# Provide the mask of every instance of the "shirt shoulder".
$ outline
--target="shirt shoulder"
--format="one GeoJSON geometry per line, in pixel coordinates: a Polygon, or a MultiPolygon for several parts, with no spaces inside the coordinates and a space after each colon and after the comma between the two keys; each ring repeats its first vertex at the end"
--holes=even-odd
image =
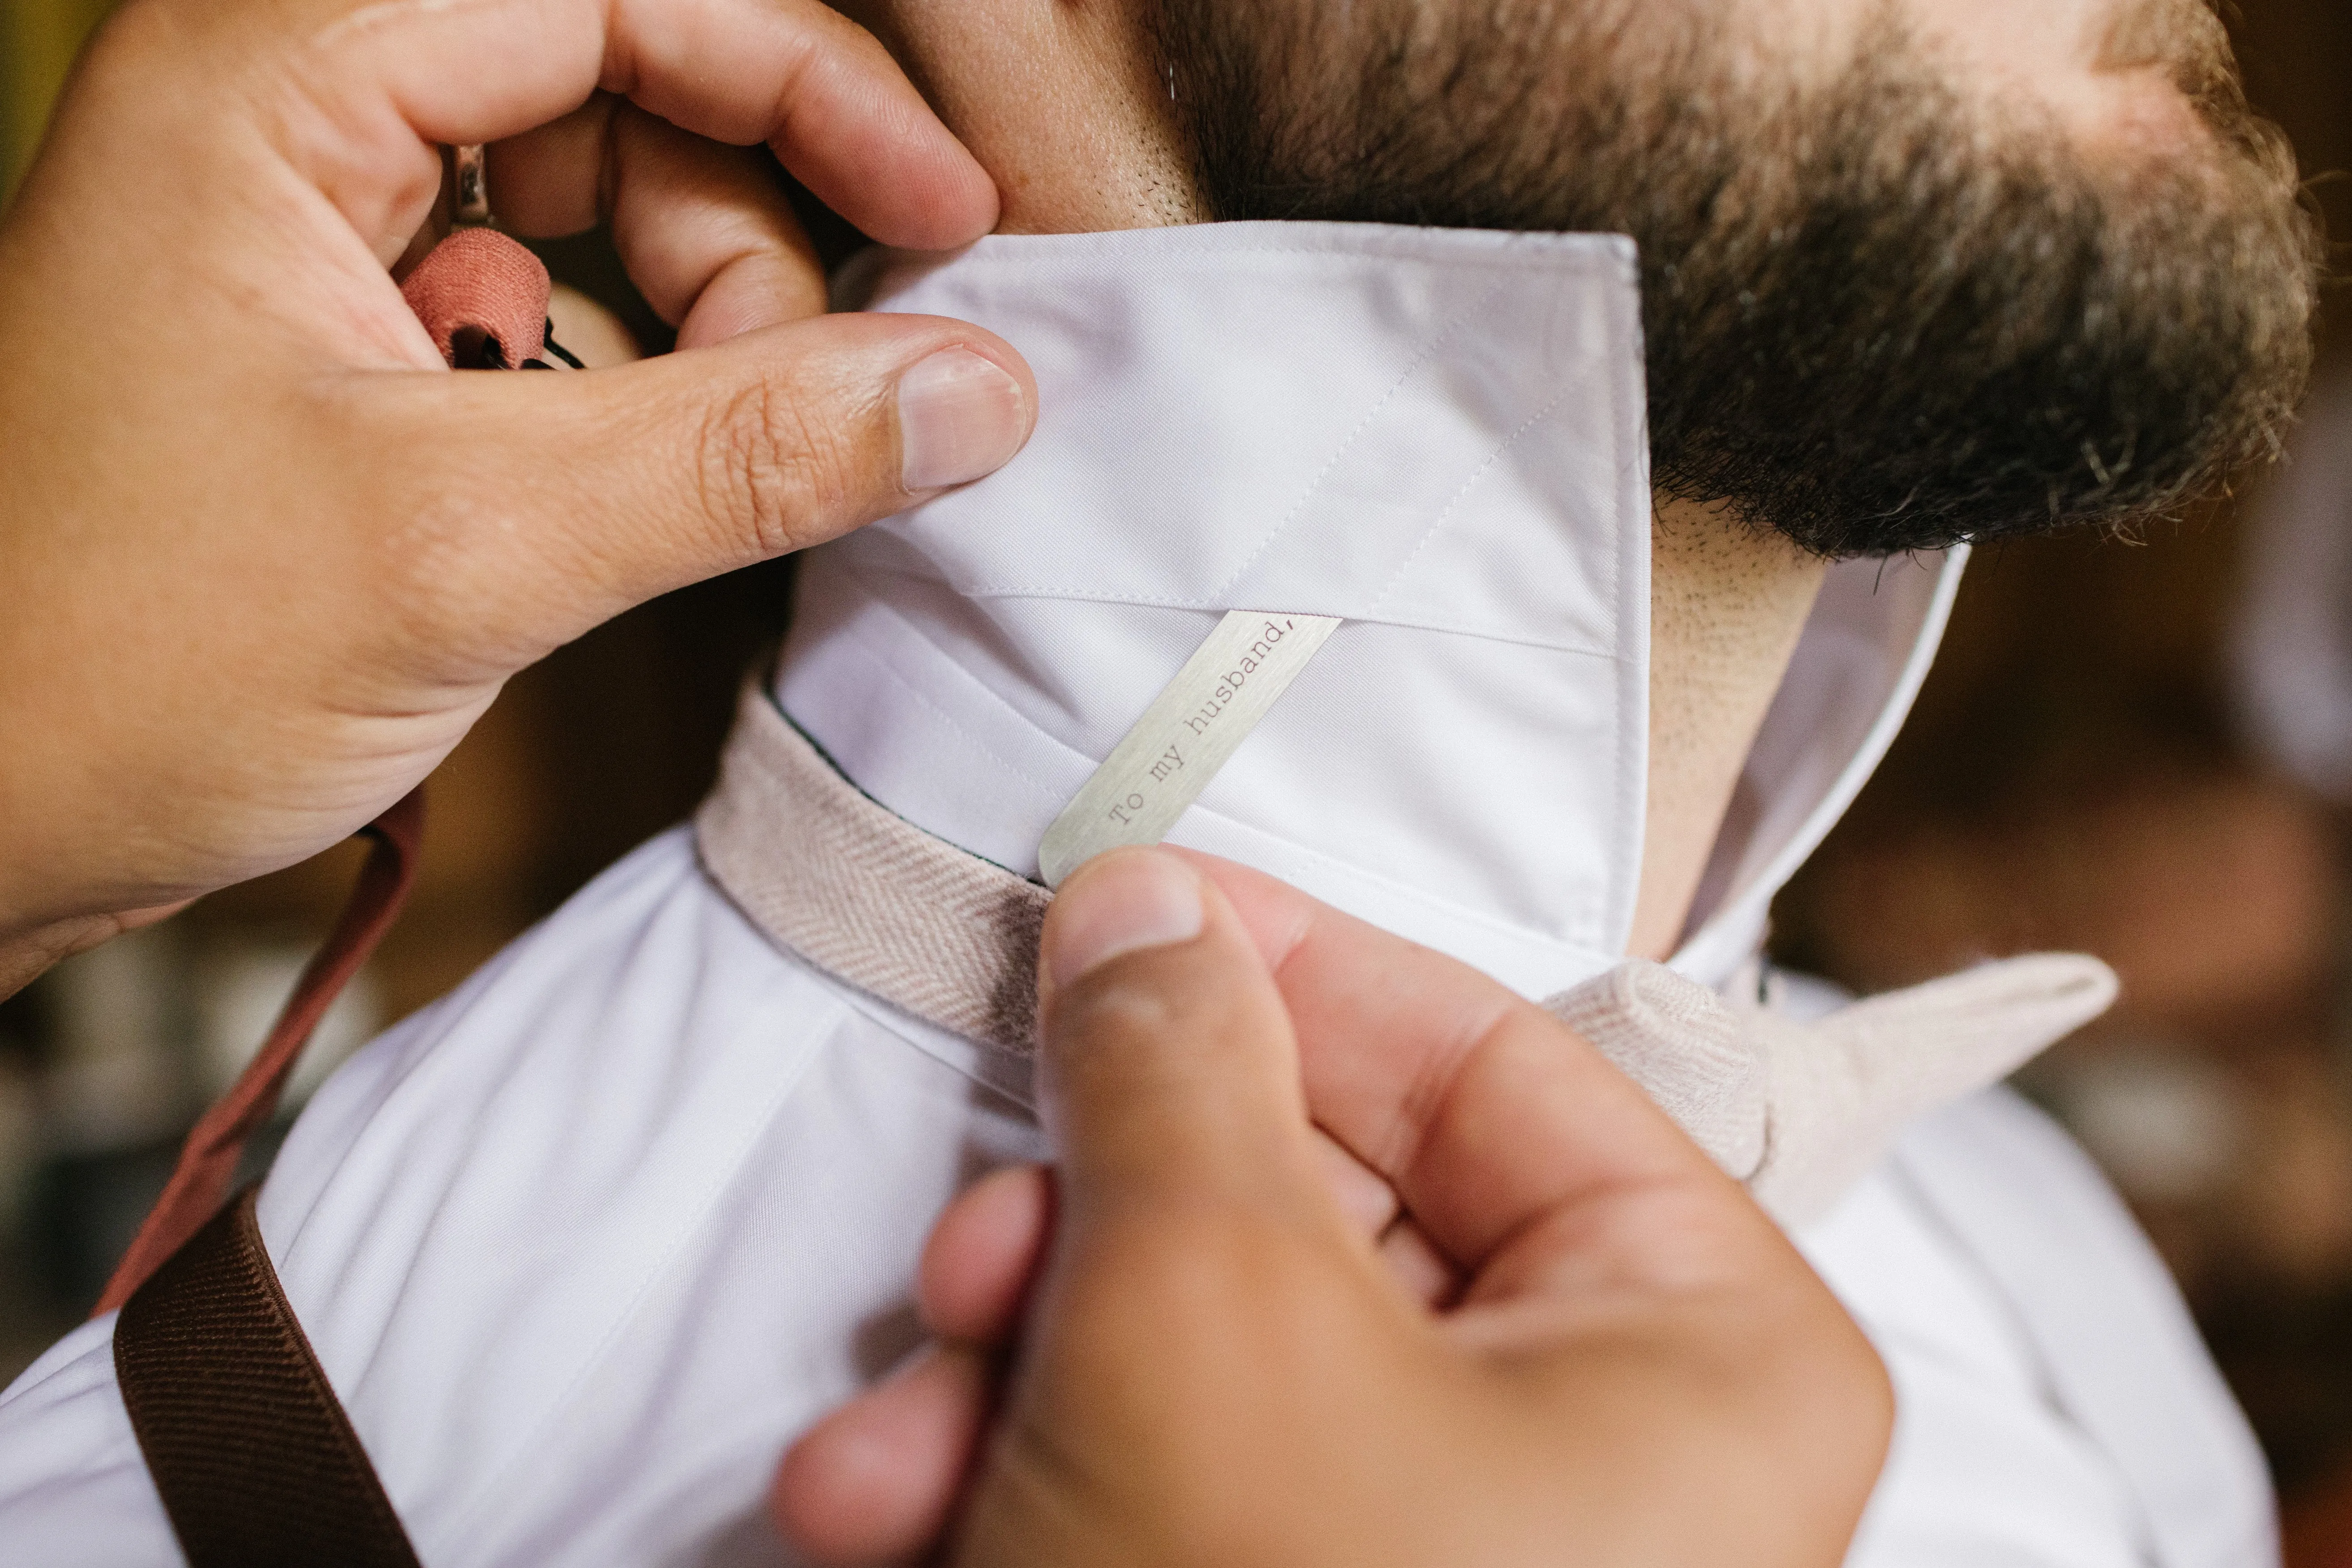
{"type": "Polygon", "coordinates": [[[2059,1129],[2011,1091],[1994,1089],[1916,1123],[1888,1160],[1799,1242],[1874,1341],[1895,1384],[1899,1409],[1894,1450],[1854,1548],[1853,1564],[2156,1564],[2162,1568],[2244,1568],[2278,1560],[2273,1506],[2262,1458],[2159,1262],[2103,1178],[2059,1129]]]}
{"type": "Polygon", "coordinates": [[[176,1565],[183,1560],[131,1429],[115,1381],[112,1358],[112,1312],[74,1331],[27,1368],[0,1397],[0,1532],[9,1561],[60,1568],[134,1568],[141,1564],[176,1565]]]}
{"type": "MultiPolygon", "coordinates": [[[[772,1563],[780,1554],[761,1507],[777,1455],[801,1426],[885,1369],[914,1339],[907,1290],[929,1219],[976,1168],[1034,1152],[1028,1119],[940,1040],[888,1026],[883,1011],[767,942],[709,881],[685,831],[656,839],[614,868],[447,997],[369,1045],[323,1085],[286,1141],[262,1192],[260,1226],[288,1297],[424,1559],[442,1568],[772,1563]]],[[[179,1561],[114,1384],[108,1323],[100,1323],[55,1348],[0,1405],[0,1540],[66,1542],[33,1561],[124,1564],[179,1561]]]]}

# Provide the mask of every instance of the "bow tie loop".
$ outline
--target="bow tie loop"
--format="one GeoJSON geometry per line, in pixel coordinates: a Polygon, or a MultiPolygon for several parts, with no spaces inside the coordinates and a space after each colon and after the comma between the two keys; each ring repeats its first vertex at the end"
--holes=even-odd
{"type": "Polygon", "coordinates": [[[1857,1001],[1817,1018],[1802,1019],[1769,1003],[1738,1004],[1657,963],[1633,961],[1543,1004],[1644,1089],[1728,1173],[1739,1178],[1786,1226],[1817,1218],[1887,1152],[1910,1121],[1994,1083],[2111,1006],[2118,987],[2112,970],[2088,955],[2055,953],[1990,963],[1938,980],[1857,1001]]]}

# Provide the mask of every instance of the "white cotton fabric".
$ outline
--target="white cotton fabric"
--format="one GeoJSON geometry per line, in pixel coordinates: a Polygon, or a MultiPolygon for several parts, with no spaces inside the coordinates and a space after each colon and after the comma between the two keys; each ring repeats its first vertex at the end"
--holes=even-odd
{"type": "MultiPolygon", "coordinates": [[[[1565,990],[1622,957],[1639,883],[1647,742],[1650,500],[1636,257],[1622,237],[1244,223],[1082,237],[995,237],[952,259],[876,253],[842,288],[853,303],[977,321],[1021,346],[1049,412],[1020,462],[991,479],[811,554],[777,694],[785,710],[876,799],[940,837],[1025,875],[1047,826],[1226,611],[1255,608],[1349,618],[1169,837],[1268,869],[1331,903],[1478,965],[1531,996],[1565,990]]],[[[1715,984],[1754,951],[1770,897],[1836,820],[1890,742],[1933,655],[1965,552],[1834,567],[1758,745],[1696,931],[1675,965],[1715,984]]]]}
{"type": "MultiPolygon", "coordinates": [[[[859,786],[950,843],[1021,868],[1054,813],[1245,582],[1357,613],[1177,835],[1264,866],[1540,995],[1619,956],[1638,843],[1646,556],[1633,269],[1623,242],[1237,226],[983,245],[881,280],[893,306],[965,310],[1029,353],[1046,394],[1037,442],[1005,473],[810,561],[782,699],[859,786]]],[[[981,1169],[1044,1153],[1019,1060],[897,1012],[779,950],[719,892],[679,831],[630,856],[460,989],[363,1050],[320,1089],[278,1157],[258,1215],[287,1292],[429,1568],[777,1563],[761,1501],[783,1445],[908,1348],[910,1271],[938,1207],[981,1169]]],[[[2026,1564],[2235,1568],[2273,1557],[2257,1460],[2147,1248],[2080,1158],[2030,1112],[1997,1093],[1933,1117],[1800,1241],[1885,1353],[1902,1394],[1897,1447],[1852,1560],[1862,1568],[2026,1564]]],[[[1751,954],[1769,891],[1852,797],[1917,684],[1958,567],[1949,561],[1838,570],[1759,743],[1679,971],[1723,982],[1751,954]]],[[[12,1563],[125,1566],[176,1560],[112,1382],[109,1318],[72,1333],[0,1396],[0,1553],[12,1563]]]]}

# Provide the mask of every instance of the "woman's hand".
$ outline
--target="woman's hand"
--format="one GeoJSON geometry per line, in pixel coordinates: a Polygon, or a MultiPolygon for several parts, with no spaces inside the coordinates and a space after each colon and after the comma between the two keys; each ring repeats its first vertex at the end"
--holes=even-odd
{"type": "Polygon", "coordinates": [[[871,37],[815,0],[492,0],[450,7],[401,0],[130,0],[84,58],[0,238],[0,995],[59,955],[206,891],[308,857],[368,821],[435,767],[515,671],[620,611],[673,587],[816,542],[1001,465],[1034,420],[1034,384],[1011,348],[974,327],[928,317],[823,315],[824,279],[752,148],[764,141],[817,194],[883,241],[931,248],[968,242],[994,223],[994,187],[871,37]],[[489,183],[503,219],[526,233],[573,230],[604,216],[635,281],[679,331],[679,353],[587,374],[449,374],[388,275],[436,203],[441,143],[490,142],[489,183]]]}

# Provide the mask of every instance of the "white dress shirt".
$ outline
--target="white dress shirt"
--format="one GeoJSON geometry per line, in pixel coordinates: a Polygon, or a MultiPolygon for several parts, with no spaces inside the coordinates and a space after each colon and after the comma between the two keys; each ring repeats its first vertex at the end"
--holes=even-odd
{"type": "MultiPolygon", "coordinates": [[[[1171,837],[1252,863],[1541,995],[1622,955],[1640,861],[1646,728],[1649,506],[1636,273],[1623,240],[1247,224],[1089,237],[990,239],[950,260],[880,258],[856,284],[881,308],[950,312],[1002,331],[1036,367],[1045,411],[1033,447],[1004,473],[813,555],[775,696],[861,789],[940,838],[1027,872],[1045,826],[1224,609],[1344,615],[1346,624],[1171,837]]],[[[321,1089],[282,1148],[259,1216],[280,1279],[425,1563],[436,1568],[776,1563],[761,1501],[784,1444],[909,1348],[912,1262],[941,1204],[987,1165],[1044,1155],[1021,1060],[909,1018],[776,947],[717,890],[681,830],[646,845],[442,1002],[368,1047],[321,1089]]],[[[1998,1093],[1931,1117],[1801,1242],[1886,1355],[1901,1395],[1896,1447],[1853,1554],[1856,1564],[2237,1565],[2275,1556],[2259,1461],[2159,1268],[2098,1178],[2045,1121],[1998,1093]]],[[[1755,748],[1677,968],[1724,984],[1755,951],[1769,897],[1842,812],[1892,735],[1933,651],[1958,558],[1836,568],[1755,748]]],[[[68,1335],[0,1398],[0,1551],[25,1563],[161,1564],[177,1557],[114,1385],[106,1318],[68,1335]]]]}

